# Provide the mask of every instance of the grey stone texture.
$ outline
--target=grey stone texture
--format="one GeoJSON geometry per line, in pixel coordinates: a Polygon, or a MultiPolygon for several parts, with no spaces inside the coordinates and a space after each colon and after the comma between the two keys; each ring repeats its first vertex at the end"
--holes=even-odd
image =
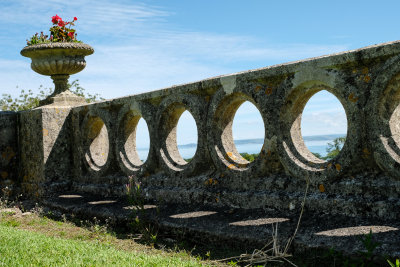
{"type": "Polygon", "coordinates": [[[208,79],[151,92],[73,107],[52,105],[19,113],[19,144],[22,188],[25,193],[42,197],[69,190],[83,194],[87,193],[105,196],[124,196],[129,176],[134,176],[141,181],[147,197],[150,201],[247,209],[275,208],[284,212],[299,208],[306,186],[309,180],[307,210],[341,215],[399,219],[400,189],[400,89],[400,42],[396,41],[351,51],[208,79]],[[316,158],[306,149],[301,134],[301,114],[308,100],[320,90],[327,90],[338,98],[345,110],[348,122],[347,140],[338,157],[326,162],[316,158]],[[249,101],[257,107],[264,121],[265,129],[265,141],[259,157],[251,163],[242,158],[234,146],[232,135],[232,122],[236,111],[243,101],[249,101]],[[179,154],[176,142],[176,127],[180,116],[187,109],[196,121],[198,136],[197,151],[192,161],[186,163],[179,154]],[[140,118],[146,120],[150,137],[150,149],[147,161],[141,163],[136,150],[135,129],[140,118]]]}
{"type": "Polygon", "coordinates": [[[128,176],[134,175],[142,181],[148,198],[169,203],[196,204],[247,209],[256,208],[273,208],[288,210],[299,207],[308,180],[309,183],[308,209],[335,214],[392,218],[399,218],[400,175],[399,121],[400,94],[398,80],[400,69],[400,42],[392,42],[337,54],[274,66],[230,75],[217,77],[155,91],[73,108],[72,117],[75,149],[73,165],[75,172],[72,189],[76,191],[109,196],[122,196],[128,176]],[[320,90],[327,90],[338,98],[345,110],[348,122],[347,140],[340,154],[331,161],[324,161],[315,157],[306,149],[301,134],[301,114],[308,100],[320,90]],[[249,101],[257,107],[264,121],[265,129],[265,140],[260,156],[251,163],[242,158],[235,148],[232,136],[232,123],[236,110],[245,101],[249,101]],[[198,136],[197,151],[192,161],[186,163],[179,154],[176,142],[176,127],[180,116],[187,109],[196,121],[198,136]],[[148,125],[151,142],[148,160],[142,164],[137,156],[134,138],[136,124],[141,116],[148,125]]]}
{"type": "Polygon", "coordinates": [[[19,156],[18,150],[17,127],[17,112],[0,112],[0,187],[3,193],[7,195],[12,192],[15,187],[18,186],[18,162],[19,156]]]}

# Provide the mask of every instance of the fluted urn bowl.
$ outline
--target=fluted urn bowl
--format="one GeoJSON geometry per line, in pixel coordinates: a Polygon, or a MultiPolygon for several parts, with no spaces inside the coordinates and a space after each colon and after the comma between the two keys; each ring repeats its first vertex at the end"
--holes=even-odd
{"type": "Polygon", "coordinates": [[[40,74],[51,76],[55,85],[54,93],[41,102],[40,105],[45,105],[55,103],[63,105],[77,105],[85,102],[85,99],[77,96],[68,90],[68,79],[70,75],[80,72],[85,68],[86,64],[85,57],[94,53],[94,49],[89,45],[82,43],[68,43],[52,43],[38,44],[24,47],[20,52],[22,56],[28,57],[32,59],[31,66],[32,70],[40,74]]]}
{"type": "Polygon", "coordinates": [[[43,75],[48,75],[48,76],[60,74],[67,74],[69,75],[77,73],[81,71],[85,68],[86,64],[84,57],[93,54],[94,50],[91,46],[81,43],[47,43],[45,44],[38,44],[24,47],[21,51],[21,55],[32,59],[31,68],[36,72],[43,75]]]}

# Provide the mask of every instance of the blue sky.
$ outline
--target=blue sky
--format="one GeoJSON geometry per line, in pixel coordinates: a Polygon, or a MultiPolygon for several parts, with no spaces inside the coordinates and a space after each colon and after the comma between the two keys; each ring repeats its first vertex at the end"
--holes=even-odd
{"type": "MultiPolygon", "coordinates": [[[[87,68],[69,79],[80,79],[80,83],[89,93],[98,93],[107,98],[120,97],[199,80],[210,77],[347,50],[398,39],[398,13],[400,2],[396,1],[260,1],[212,0],[192,1],[163,1],[147,0],[139,1],[117,0],[78,1],[0,0],[0,80],[0,94],[9,93],[16,96],[19,91],[16,87],[35,90],[40,86],[53,87],[50,77],[38,75],[30,69],[30,60],[21,56],[19,52],[25,46],[25,40],[36,32],[47,31],[51,25],[51,17],[57,14],[69,22],[74,16],[79,17],[76,26],[78,38],[94,47],[95,53],[87,58],[87,68]]],[[[338,101],[327,93],[320,93],[313,97],[307,105],[303,115],[303,135],[310,135],[347,132],[344,112],[338,101]]],[[[263,137],[263,127],[256,110],[248,104],[241,108],[234,123],[234,136],[238,139],[263,137]]],[[[193,142],[196,138],[189,119],[183,117],[178,126],[179,143],[193,142]],[[193,130],[182,130],[186,121],[185,129],[193,130]]]]}

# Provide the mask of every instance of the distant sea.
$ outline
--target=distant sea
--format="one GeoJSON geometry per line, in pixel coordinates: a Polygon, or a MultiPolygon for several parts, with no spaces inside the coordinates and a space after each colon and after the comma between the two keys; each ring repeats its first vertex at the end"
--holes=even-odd
{"type": "MultiPolygon", "coordinates": [[[[322,135],[308,136],[304,136],[303,139],[307,147],[310,151],[314,153],[318,153],[322,156],[326,156],[327,152],[326,151],[328,143],[332,142],[336,138],[345,136],[345,134],[337,134],[333,135],[322,135]]],[[[259,153],[262,147],[264,139],[246,139],[244,140],[234,140],[237,149],[241,154],[246,152],[250,154],[259,153]]],[[[178,148],[183,158],[192,158],[196,152],[197,144],[186,144],[178,146],[178,148]]],[[[148,148],[138,148],[138,152],[139,156],[143,161],[147,158],[148,154],[148,148]]]]}

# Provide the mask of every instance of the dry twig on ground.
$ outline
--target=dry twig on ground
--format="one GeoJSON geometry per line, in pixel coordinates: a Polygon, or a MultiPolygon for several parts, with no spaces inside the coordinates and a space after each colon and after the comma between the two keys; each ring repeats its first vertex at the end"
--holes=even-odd
{"type": "Polygon", "coordinates": [[[252,254],[242,254],[238,257],[232,257],[220,260],[225,262],[231,260],[238,260],[238,262],[245,263],[249,266],[256,264],[265,264],[269,262],[281,262],[279,263],[287,262],[293,266],[297,266],[292,262],[288,258],[292,256],[288,252],[296,235],[299,228],[304,209],[305,204],[309,186],[309,179],[310,178],[306,177],[306,187],[304,196],[301,205],[301,209],[297,223],[296,228],[293,234],[287,241],[285,246],[282,251],[279,245],[278,232],[278,223],[274,223],[272,226],[272,238],[262,249],[258,249],[254,250],[252,254]]]}

